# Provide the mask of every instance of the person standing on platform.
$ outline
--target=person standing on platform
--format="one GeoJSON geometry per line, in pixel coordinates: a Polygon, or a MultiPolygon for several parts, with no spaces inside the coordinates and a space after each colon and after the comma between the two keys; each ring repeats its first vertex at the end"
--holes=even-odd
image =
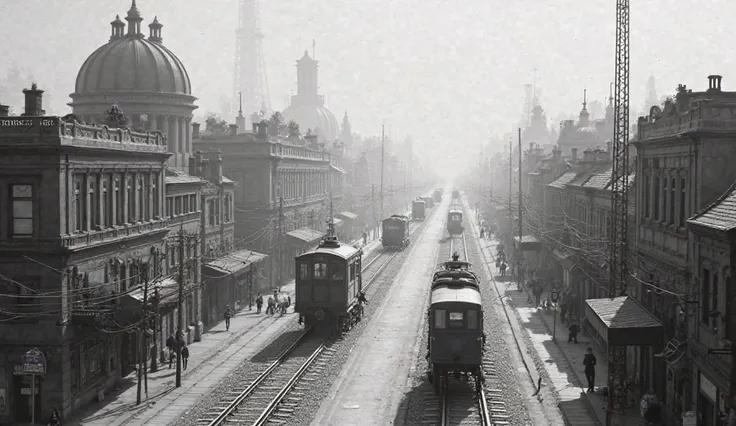
{"type": "Polygon", "coordinates": [[[597,359],[593,353],[592,347],[588,347],[587,352],[584,357],[583,363],[585,367],[585,375],[588,382],[588,387],[587,392],[594,392],[595,380],[595,367],[597,363],[597,359]]]}
{"type": "Polygon", "coordinates": [[[182,346],[181,352],[183,367],[184,370],[188,369],[187,368],[188,361],[189,355],[189,351],[188,346],[184,345],[182,346]]]}

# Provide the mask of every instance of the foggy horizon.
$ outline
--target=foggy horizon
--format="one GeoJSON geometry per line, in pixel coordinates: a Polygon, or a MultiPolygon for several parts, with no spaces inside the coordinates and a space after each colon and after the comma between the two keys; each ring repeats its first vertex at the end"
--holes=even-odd
{"type": "MultiPolygon", "coordinates": [[[[582,106],[583,90],[587,89],[589,105],[596,101],[605,106],[613,78],[615,2],[592,1],[584,8],[570,0],[546,6],[524,1],[496,7],[484,2],[468,3],[411,2],[397,3],[352,3],[334,0],[296,3],[260,2],[260,15],[271,108],[278,111],[285,109],[287,97],[296,91],[295,61],[316,42],[316,59],[320,61],[320,93],[326,96],[326,105],[340,121],[347,110],[354,132],[366,136],[380,135],[383,120],[396,141],[410,135],[418,146],[433,147],[432,151],[442,154],[448,141],[474,147],[515,128],[523,111],[524,85],[533,83],[534,68],[538,69],[536,85],[550,127],[558,117],[576,117],[582,106]]],[[[2,77],[14,66],[26,69],[53,98],[47,109],[59,115],[67,114],[77,72],[86,58],[109,39],[111,22],[118,13],[123,19],[131,0],[96,3],[71,0],[61,3],[7,0],[1,7],[6,31],[6,63],[0,70],[2,77]]],[[[655,75],[659,96],[672,94],[680,82],[697,91],[707,88],[707,74],[724,75],[724,90],[731,90],[732,58],[720,59],[731,50],[724,30],[714,25],[736,7],[720,0],[707,5],[686,4],[660,11],[661,2],[642,2],[632,8],[631,110],[638,113],[644,106],[646,78],[655,75]],[[692,22],[688,31],[671,31],[672,22],[692,22]],[[662,19],[651,20],[656,12],[662,19]]],[[[193,95],[198,98],[195,118],[212,113],[222,115],[222,103],[233,98],[232,80],[238,0],[229,0],[214,4],[190,3],[185,9],[171,0],[143,0],[136,2],[144,18],[141,31],[148,35],[148,25],[156,15],[163,26],[163,43],[179,57],[190,75],[193,95]]],[[[1,100],[17,109],[22,105],[22,87],[10,87],[11,98],[1,100]]],[[[222,117],[233,123],[235,117],[222,117]]]]}

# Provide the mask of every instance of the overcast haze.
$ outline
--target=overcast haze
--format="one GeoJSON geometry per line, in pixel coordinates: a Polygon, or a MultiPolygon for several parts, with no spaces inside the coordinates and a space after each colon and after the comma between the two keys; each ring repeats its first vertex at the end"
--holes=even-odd
{"type": "MultiPolygon", "coordinates": [[[[541,102],[551,120],[561,114],[576,115],[581,106],[583,87],[588,89],[589,100],[605,101],[613,74],[615,0],[571,1],[522,0],[513,2],[457,0],[348,1],[344,0],[261,1],[261,18],[271,105],[276,110],[284,109],[287,95],[296,90],[295,60],[316,40],[316,57],[320,62],[320,92],[326,95],[327,105],[339,119],[347,109],[356,133],[379,134],[383,118],[391,127],[394,138],[412,134],[416,144],[458,143],[471,146],[512,129],[518,122],[523,102],[523,84],[532,82],[533,68],[538,67],[537,84],[542,90],[541,102]]],[[[734,0],[707,0],[699,2],[672,2],[638,0],[631,3],[631,62],[632,108],[638,111],[643,103],[647,76],[656,75],[659,94],[673,93],[678,82],[699,90],[706,88],[706,75],[713,73],[723,74],[725,90],[736,90],[732,35],[724,21],[736,11],[734,0]]],[[[0,0],[1,21],[4,37],[0,77],[13,65],[28,69],[53,94],[52,112],[64,115],[79,67],[90,53],[109,40],[111,22],[117,13],[123,18],[130,5],[130,0],[0,0]]],[[[238,0],[183,1],[179,0],[139,0],[138,5],[144,18],[145,34],[155,14],[162,21],[164,43],[183,61],[192,80],[193,94],[199,98],[197,115],[221,111],[221,98],[231,99],[238,0]]],[[[17,98],[0,100],[19,108],[22,96],[17,87],[17,98]]]]}

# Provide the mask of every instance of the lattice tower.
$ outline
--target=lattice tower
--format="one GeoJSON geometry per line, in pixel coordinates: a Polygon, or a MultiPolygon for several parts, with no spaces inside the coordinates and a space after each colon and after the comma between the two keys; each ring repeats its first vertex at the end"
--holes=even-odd
{"type": "Polygon", "coordinates": [[[243,103],[242,107],[244,115],[249,116],[253,113],[263,110],[270,111],[270,106],[267,77],[265,67],[265,58],[262,46],[263,36],[260,26],[259,0],[239,0],[239,27],[236,31],[236,48],[234,78],[234,90],[232,107],[239,105],[239,94],[242,93],[243,103]]]}
{"type": "MultiPolygon", "coordinates": [[[[612,175],[611,208],[612,216],[611,221],[609,294],[611,298],[625,295],[629,273],[626,262],[628,249],[627,243],[628,227],[628,195],[630,171],[629,166],[629,87],[630,37],[629,0],[616,0],[616,41],[615,64],[614,105],[613,166],[612,175]]],[[[620,418],[613,413],[622,411],[627,397],[625,384],[626,374],[626,346],[609,346],[608,395],[607,426],[618,424],[620,418]]]]}

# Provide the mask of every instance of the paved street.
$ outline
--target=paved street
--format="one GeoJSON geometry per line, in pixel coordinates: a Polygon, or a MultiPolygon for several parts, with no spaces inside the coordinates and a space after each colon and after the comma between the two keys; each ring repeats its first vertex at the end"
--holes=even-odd
{"type": "MultiPolygon", "coordinates": [[[[281,334],[288,322],[294,320],[294,315],[270,316],[255,314],[255,305],[250,312],[247,307],[231,319],[230,331],[226,331],[224,321],[220,322],[207,333],[203,334],[202,341],[189,344],[190,354],[188,369],[182,373],[182,388],[175,388],[175,363],[170,370],[168,364],[162,365],[158,372],[148,374],[148,399],[144,393],[140,407],[135,405],[137,392],[135,373],[123,379],[118,391],[106,395],[106,401],[93,405],[65,423],[71,425],[98,426],[139,425],[164,425],[177,419],[217,385],[220,380],[228,375],[246,359],[249,359],[281,334]]],[[[363,249],[367,258],[371,258],[381,247],[380,241],[375,240],[368,243],[363,249]]],[[[282,287],[282,292],[294,298],[294,281],[282,287]]]]}
{"type": "MultiPolygon", "coordinates": [[[[438,243],[443,231],[444,214],[430,216],[422,234],[409,248],[410,252],[400,271],[395,272],[396,278],[389,292],[351,353],[336,382],[323,402],[312,424],[316,426],[383,426],[392,424],[408,384],[407,379],[419,349],[416,344],[422,333],[421,326],[429,288],[427,284],[431,279],[437,257],[438,243]]],[[[440,212],[446,212],[448,201],[434,207],[440,212]]]]}
{"type": "MultiPolygon", "coordinates": [[[[596,389],[606,385],[607,365],[606,357],[595,344],[587,336],[581,335],[578,340],[579,344],[567,343],[568,336],[567,327],[561,323],[558,315],[556,328],[553,315],[537,308],[528,302],[529,296],[526,291],[519,292],[515,281],[497,275],[494,284],[504,297],[504,303],[512,308],[515,315],[512,321],[516,320],[532,342],[533,349],[544,364],[544,369],[550,381],[543,385],[552,386],[557,398],[558,407],[565,418],[566,424],[572,426],[594,426],[605,423],[605,410],[606,398],[599,394],[586,393],[587,382],[583,369],[582,361],[588,346],[592,346],[597,359],[596,378],[596,389]],[[556,338],[551,337],[554,328],[556,338]]],[[[494,271],[498,272],[495,268],[495,250],[498,242],[490,238],[479,241],[485,255],[494,271]]],[[[637,411],[627,415],[626,425],[636,426],[643,423],[637,411]]],[[[477,227],[474,223],[473,230],[477,237],[477,227]]]]}

